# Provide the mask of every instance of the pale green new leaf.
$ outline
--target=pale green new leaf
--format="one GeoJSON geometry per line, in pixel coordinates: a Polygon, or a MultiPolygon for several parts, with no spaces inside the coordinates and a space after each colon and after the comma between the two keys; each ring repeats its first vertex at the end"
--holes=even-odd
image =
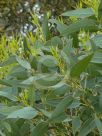
{"type": "Polygon", "coordinates": [[[66,29],[65,27],[65,29],[61,31],[61,35],[66,36],[68,36],[74,34],[82,29],[87,30],[87,31],[90,30],[90,31],[93,30],[95,31],[98,30],[97,26],[96,25],[96,21],[92,19],[88,19],[87,18],[79,20],[78,21],[74,23],[69,25],[69,27],[68,25],[66,29]]]}
{"type": "Polygon", "coordinates": [[[98,10],[98,17],[102,19],[102,0],[100,0],[100,4],[98,10]]]}
{"type": "Polygon", "coordinates": [[[0,108],[0,114],[5,115],[3,116],[8,116],[9,115],[13,112],[22,108],[22,106],[13,106],[9,107],[7,106],[3,106],[1,107],[0,108]]]}

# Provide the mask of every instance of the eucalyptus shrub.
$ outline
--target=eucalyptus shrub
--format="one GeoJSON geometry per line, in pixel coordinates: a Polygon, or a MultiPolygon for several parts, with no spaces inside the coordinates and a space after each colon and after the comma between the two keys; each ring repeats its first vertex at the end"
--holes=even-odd
{"type": "Polygon", "coordinates": [[[20,53],[12,54],[12,52],[6,60],[0,63],[0,67],[3,68],[7,66],[12,65],[12,67],[8,74],[7,73],[4,79],[0,79],[1,88],[0,89],[0,135],[5,136],[45,136],[85,136],[89,135],[96,136],[102,135],[102,1],[100,1],[100,4],[97,10],[99,16],[96,16],[94,11],[90,8],[82,8],[66,12],[61,15],[69,19],[69,17],[75,17],[76,19],[68,24],[64,24],[64,19],[60,18],[56,19],[49,19],[45,16],[41,27],[35,15],[34,18],[33,23],[37,25],[37,31],[35,36],[32,35],[32,33],[28,34],[23,40],[21,48],[19,44],[20,53]],[[50,27],[47,26],[50,22],[50,27]]]}

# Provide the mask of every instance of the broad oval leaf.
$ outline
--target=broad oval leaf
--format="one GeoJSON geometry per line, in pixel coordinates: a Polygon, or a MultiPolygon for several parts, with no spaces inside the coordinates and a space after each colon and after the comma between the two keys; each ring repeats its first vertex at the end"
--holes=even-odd
{"type": "Polygon", "coordinates": [[[27,119],[31,119],[37,116],[38,113],[34,108],[30,107],[24,107],[24,108],[17,110],[8,115],[7,118],[20,118],[27,119]]]}

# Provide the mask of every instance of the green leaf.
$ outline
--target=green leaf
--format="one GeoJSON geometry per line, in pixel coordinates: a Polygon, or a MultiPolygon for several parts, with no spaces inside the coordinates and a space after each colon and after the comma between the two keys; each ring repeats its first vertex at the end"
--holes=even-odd
{"type": "Polygon", "coordinates": [[[47,15],[44,15],[44,18],[42,24],[42,29],[46,40],[49,40],[50,36],[50,33],[48,25],[48,20],[47,15]]]}
{"type": "Polygon", "coordinates": [[[8,122],[4,121],[2,123],[3,127],[5,127],[8,131],[9,132],[13,131],[11,129],[11,128],[10,124],[8,122]]]}
{"type": "Polygon", "coordinates": [[[1,63],[0,66],[1,67],[7,66],[14,63],[17,63],[16,58],[16,56],[10,56],[7,60],[1,63]]]}
{"type": "Polygon", "coordinates": [[[52,19],[54,20],[50,20],[51,23],[53,23],[57,24],[57,29],[60,33],[61,35],[66,36],[73,35],[78,32],[82,29],[86,30],[84,31],[90,31],[88,30],[93,31],[94,29],[94,31],[98,30],[98,27],[96,25],[96,21],[92,19],[84,18],[86,19],[83,19],[79,20],[74,23],[73,23],[68,26],[59,22],[59,21],[52,19]]]}
{"type": "Polygon", "coordinates": [[[69,107],[69,109],[71,109],[79,107],[81,103],[80,102],[79,100],[75,99],[74,99],[72,103],[69,107]]]}
{"type": "Polygon", "coordinates": [[[63,82],[59,82],[59,83],[53,86],[51,86],[51,88],[53,91],[55,95],[60,95],[64,94],[70,90],[70,86],[69,86],[63,82]]]}
{"type": "Polygon", "coordinates": [[[95,122],[100,134],[100,136],[102,136],[102,123],[96,115],[95,118],[95,122]]]}
{"type": "Polygon", "coordinates": [[[23,80],[27,78],[29,75],[29,71],[27,70],[23,67],[19,65],[15,65],[17,66],[13,66],[13,69],[12,67],[9,73],[10,77],[14,78],[14,77],[18,79],[22,79],[20,80],[24,79],[23,80]]]}
{"type": "Polygon", "coordinates": [[[98,17],[102,19],[102,0],[100,0],[100,4],[98,10],[98,17]]]}
{"type": "MultiPolygon", "coordinates": [[[[101,90],[99,97],[99,106],[102,111],[102,92],[101,90]]],[[[102,80],[102,79],[101,78],[101,80],[102,80]]]]}
{"type": "Polygon", "coordinates": [[[9,107],[7,106],[4,106],[0,107],[0,114],[5,115],[3,116],[7,116],[13,112],[22,108],[21,106],[13,106],[9,107]]]}
{"type": "Polygon", "coordinates": [[[93,41],[96,46],[102,48],[102,35],[97,35],[93,38],[92,39],[93,41]]]}
{"type": "Polygon", "coordinates": [[[56,66],[57,64],[56,60],[53,56],[49,55],[46,55],[42,57],[39,61],[39,66],[37,66],[41,68],[41,66],[42,64],[47,67],[52,68],[56,66]]]}
{"type": "Polygon", "coordinates": [[[78,77],[84,70],[85,72],[85,70],[87,67],[89,63],[93,56],[93,54],[91,54],[85,57],[85,58],[81,60],[72,67],[70,74],[72,77],[78,77]]]}
{"type": "Polygon", "coordinates": [[[52,121],[54,123],[60,123],[66,121],[68,116],[63,112],[63,114],[62,112],[59,116],[55,116],[57,117],[49,121],[52,121]]]}
{"type": "Polygon", "coordinates": [[[24,37],[23,42],[24,51],[26,54],[27,55],[30,51],[29,47],[28,46],[28,42],[27,37],[24,37]]]}
{"type": "Polygon", "coordinates": [[[7,98],[13,101],[17,101],[16,92],[15,88],[9,87],[1,89],[0,90],[0,96],[7,98]]]}
{"type": "Polygon", "coordinates": [[[30,66],[29,62],[23,59],[21,59],[21,58],[16,56],[16,59],[19,64],[26,69],[31,69],[31,64],[30,66]]]}
{"type": "Polygon", "coordinates": [[[95,122],[93,118],[89,118],[91,119],[86,120],[80,129],[79,135],[77,136],[87,136],[96,126],[95,122]]]}
{"type": "MultiPolygon", "coordinates": [[[[24,136],[29,135],[30,128],[32,124],[33,123],[29,124],[29,121],[25,121],[23,124],[23,120],[19,120],[19,123],[17,124],[19,128],[18,127],[19,130],[18,131],[20,132],[19,136],[24,136]]],[[[17,133],[16,131],[15,133],[17,133]]],[[[13,133],[13,135],[14,135],[14,134],[13,133]]]]}
{"type": "Polygon", "coordinates": [[[34,128],[34,129],[31,135],[32,136],[44,136],[45,132],[46,133],[48,129],[48,123],[44,122],[40,123],[34,128]]]}
{"type": "Polygon", "coordinates": [[[31,106],[33,107],[34,106],[35,98],[35,90],[34,86],[32,86],[28,88],[28,97],[30,105],[31,106]]]}
{"type": "Polygon", "coordinates": [[[27,79],[21,82],[21,84],[32,85],[33,85],[35,80],[39,79],[39,77],[37,76],[32,76],[27,79]]]}
{"type": "Polygon", "coordinates": [[[16,86],[21,82],[17,80],[13,80],[1,79],[0,82],[0,84],[8,86],[16,86]]]}
{"type": "Polygon", "coordinates": [[[94,55],[91,61],[92,63],[101,64],[102,64],[102,52],[101,51],[99,52],[97,51],[94,55]]]}
{"type": "Polygon", "coordinates": [[[30,107],[24,107],[24,108],[17,110],[8,115],[7,118],[20,118],[27,119],[31,119],[37,116],[38,113],[34,108],[30,107]]]}
{"type": "Polygon", "coordinates": [[[57,24],[57,30],[61,33],[68,28],[68,26],[59,22],[58,20],[54,19],[50,19],[49,21],[53,24],[57,24]]]}
{"type": "Polygon", "coordinates": [[[94,30],[94,31],[98,30],[97,26],[96,25],[96,21],[94,20],[85,18],[85,19],[78,20],[78,21],[68,26],[67,25],[67,29],[66,27],[63,31],[62,29],[61,35],[68,36],[74,34],[82,29],[87,30],[91,30],[89,31],[94,30]]]}
{"type": "Polygon", "coordinates": [[[62,14],[62,16],[69,16],[69,17],[73,16],[78,18],[82,18],[89,17],[93,15],[94,15],[94,13],[92,9],[90,8],[83,8],[79,9],[68,11],[62,14]]]}
{"type": "Polygon", "coordinates": [[[55,46],[55,47],[59,45],[59,47],[62,47],[63,43],[61,39],[59,38],[61,37],[55,36],[51,38],[51,42],[50,46],[55,46]]]}
{"type": "Polygon", "coordinates": [[[53,86],[57,84],[61,81],[62,77],[59,75],[55,73],[53,74],[45,74],[46,76],[42,78],[40,78],[34,82],[34,84],[37,89],[47,89],[52,87],[50,86],[53,86]]]}
{"type": "Polygon", "coordinates": [[[10,80],[2,79],[1,81],[0,79],[0,84],[3,85],[9,86],[12,87],[19,87],[23,88],[27,87],[25,83],[24,85],[20,83],[22,82],[19,80],[10,80]]]}
{"type": "Polygon", "coordinates": [[[73,100],[74,99],[70,96],[68,96],[64,98],[56,107],[54,111],[51,116],[51,121],[56,120],[57,117],[58,119],[58,116],[62,116],[62,115],[65,110],[65,108],[66,108],[72,104],[73,100]]]}
{"type": "Polygon", "coordinates": [[[49,48],[54,47],[60,47],[61,48],[63,44],[62,40],[59,38],[61,37],[55,36],[53,37],[45,43],[45,47],[46,45],[49,49],[50,52],[51,49],[49,48]]]}
{"type": "Polygon", "coordinates": [[[40,109],[40,110],[44,116],[48,117],[49,119],[51,117],[51,113],[53,112],[49,112],[43,109],[40,109]]]}
{"type": "Polygon", "coordinates": [[[80,118],[76,116],[76,117],[73,118],[72,123],[72,128],[74,135],[76,133],[81,126],[81,122],[80,118]]]}

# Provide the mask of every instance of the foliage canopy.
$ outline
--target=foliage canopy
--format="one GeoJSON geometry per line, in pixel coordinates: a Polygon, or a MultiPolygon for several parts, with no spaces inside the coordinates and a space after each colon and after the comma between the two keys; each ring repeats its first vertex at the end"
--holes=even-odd
{"type": "Polygon", "coordinates": [[[61,15],[67,18],[59,17],[56,19],[52,19],[45,15],[41,26],[36,15],[33,15],[33,19],[32,21],[37,27],[36,34],[29,33],[24,37],[12,37],[12,39],[8,39],[4,36],[1,41],[0,45],[2,56],[2,58],[4,53],[7,55],[0,64],[0,72],[4,69],[9,67],[9,71],[5,75],[4,77],[0,79],[0,98],[0,136],[25,136],[51,136],[49,135],[58,136],[72,136],[70,135],[81,136],[93,135],[97,136],[102,135],[102,41],[102,9],[102,0],[101,0],[98,9],[97,7],[98,17],[95,13],[92,8],[82,8],[66,12],[61,15]],[[6,54],[4,51],[2,45],[6,47],[6,54]],[[68,24],[66,22],[69,20],[68,24]]]}

